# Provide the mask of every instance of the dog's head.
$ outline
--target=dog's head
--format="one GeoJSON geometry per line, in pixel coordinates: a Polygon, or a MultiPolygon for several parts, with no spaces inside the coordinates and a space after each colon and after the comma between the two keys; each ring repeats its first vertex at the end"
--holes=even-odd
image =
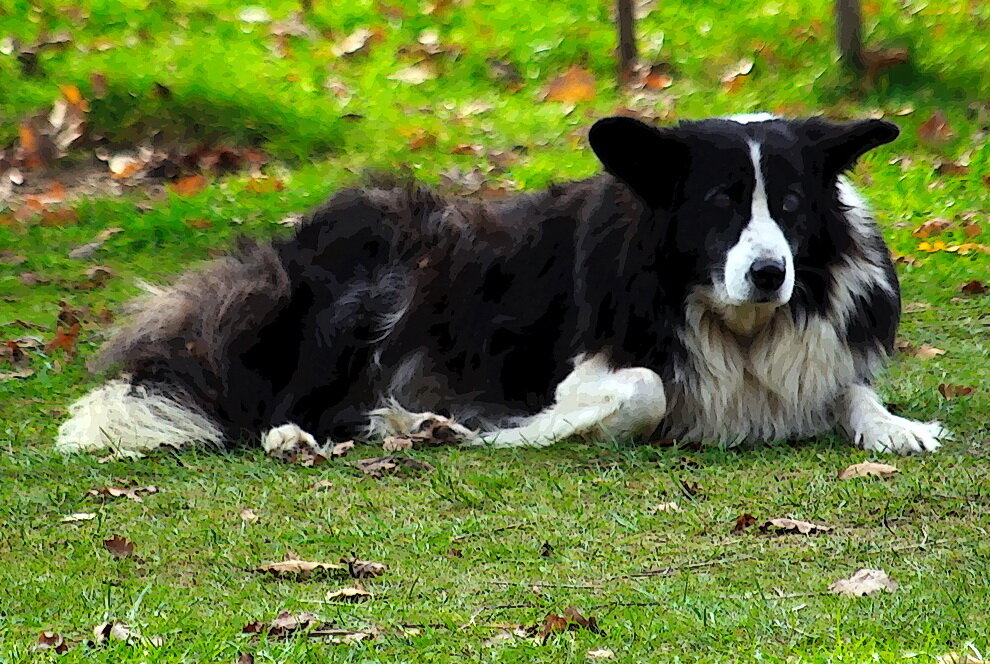
{"type": "Polygon", "coordinates": [[[665,237],[694,273],[683,277],[708,288],[717,306],[728,307],[762,303],[780,305],[789,302],[795,287],[796,266],[805,254],[821,252],[824,244],[836,244],[827,226],[838,205],[837,178],[869,150],[893,140],[900,133],[896,125],[877,119],[838,125],[821,119],[785,120],[764,114],[686,123],[671,128],[657,128],[631,118],[616,117],[600,120],[590,129],[590,144],[608,172],[625,183],[670,225],[665,237]]]}

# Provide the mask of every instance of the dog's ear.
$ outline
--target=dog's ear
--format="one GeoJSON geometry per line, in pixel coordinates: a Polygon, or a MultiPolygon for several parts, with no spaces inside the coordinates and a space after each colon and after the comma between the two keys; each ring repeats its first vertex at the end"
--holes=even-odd
{"type": "Polygon", "coordinates": [[[596,122],[589,131],[589,140],[592,148],[607,172],[624,182],[653,208],[668,203],[678,178],[678,174],[684,173],[688,165],[688,148],[670,129],[659,129],[630,117],[609,117],[596,122]]]}
{"type": "Polygon", "coordinates": [[[853,168],[859,158],[871,149],[890,142],[898,137],[900,130],[895,124],[882,120],[874,119],[842,124],[836,124],[817,118],[806,121],[804,129],[806,138],[816,151],[820,151],[826,178],[832,178],[853,168]]]}

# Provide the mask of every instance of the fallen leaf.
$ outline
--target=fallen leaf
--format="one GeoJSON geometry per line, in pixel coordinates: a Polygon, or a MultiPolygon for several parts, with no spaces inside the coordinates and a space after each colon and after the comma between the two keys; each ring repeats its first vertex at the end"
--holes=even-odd
{"type": "Polygon", "coordinates": [[[955,384],[940,383],[938,387],[939,393],[946,399],[953,399],[957,397],[967,396],[973,393],[976,388],[972,386],[954,385],[955,384]]]}
{"type": "Polygon", "coordinates": [[[383,450],[386,452],[390,452],[405,451],[413,448],[413,440],[407,436],[386,436],[383,441],[383,450]]]}
{"type": "Polygon", "coordinates": [[[674,501],[668,501],[670,502],[665,502],[654,505],[647,508],[647,513],[654,514],[664,512],[680,512],[684,510],[674,501]]]}
{"type": "Polygon", "coordinates": [[[334,482],[325,479],[317,482],[313,484],[310,488],[311,490],[328,489],[334,487],[334,482]]]}
{"type": "Polygon", "coordinates": [[[252,523],[256,522],[259,518],[257,514],[253,510],[249,508],[245,508],[240,511],[240,517],[244,522],[248,523],[252,523]]]}
{"type": "Polygon", "coordinates": [[[344,566],[330,563],[314,562],[300,560],[292,556],[283,561],[264,564],[253,571],[267,573],[280,578],[307,578],[328,573],[338,573],[349,569],[344,566]]]}
{"type": "Polygon", "coordinates": [[[916,358],[926,360],[931,359],[946,353],[946,351],[925,343],[915,350],[914,355],[916,358]]]}
{"type": "Polygon", "coordinates": [[[170,184],[170,188],[180,197],[187,197],[192,196],[202,191],[206,188],[207,182],[206,177],[201,174],[193,174],[179,179],[170,184]]]}
{"type": "Polygon", "coordinates": [[[271,17],[267,10],[263,7],[257,6],[249,6],[240,10],[238,17],[240,21],[247,23],[262,23],[271,21],[271,17]]]}
{"type": "Polygon", "coordinates": [[[389,80],[393,80],[412,85],[418,85],[438,77],[438,73],[432,64],[426,61],[425,61],[400,69],[388,77],[389,80]]]}
{"type": "Polygon", "coordinates": [[[61,350],[70,355],[74,355],[76,350],[75,346],[77,341],[80,329],[80,325],[77,321],[68,329],[60,327],[57,330],[56,335],[45,347],[46,352],[51,353],[57,350],[61,350]]]}
{"type": "Polygon", "coordinates": [[[981,231],[981,228],[979,224],[975,222],[965,224],[962,228],[963,232],[968,238],[973,238],[979,235],[981,231]]]}
{"type": "MultiPolygon", "coordinates": [[[[979,654],[973,655],[965,653],[959,653],[951,651],[936,658],[936,664],[990,664],[990,661],[986,660],[979,654]]],[[[973,647],[970,643],[971,649],[973,647]]]]}
{"type": "Polygon", "coordinates": [[[774,532],[778,534],[796,533],[803,534],[814,534],[832,531],[830,526],[786,518],[775,518],[764,522],[759,528],[761,532],[774,532]]]}
{"type": "Polygon", "coordinates": [[[342,40],[332,48],[332,53],[338,57],[347,56],[356,54],[366,48],[369,44],[369,40],[374,34],[370,29],[364,28],[359,28],[342,40]]]}
{"type": "Polygon", "coordinates": [[[249,623],[242,628],[243,633],[267,635],[270,639],[284,640],[300,632],[324,627],[330,629],[330,625],[321,623],[319,618],[314,614],[307,612],[293,614],[286,610],[282,610],[268,625],[257,621],[249,623]]]}
{"type": "Polygon", "coordinates": [[[737,534],[745,531],[749,527],[755,524],[757,521],[756,517],[748,513],[744,513],[738,517],[733,528],[731,529],[731,533],[737,534]]]}
{"type": "Polygon", "coordinates": [[[592,73],[578,66],[572,66],[564,73],[552,80],[548,85],[543,96],[543,100],[573,104],[595,100],[596,95],[596,80],[592,73]]]}
{"type": "Polygon", "coordinates": [[[62,654],[68,651],[70,646],[60,634],[48,631],[42,631],[39,636],[36,643],[32,649],[37,651],[52,650],[58,654],[62,654]]]}
{"type": "Polygon", "coordinates": [[[939,161],[935,167],[935,172],[941,175],[959,176],[969,174],[970,170],[967,165],[952,161],[939,161]]]}
{"type": "Polygon", "coordinates": [[[429,463],[402,456],[384,456],[360,460],[356,464],[361,471],[370,476],[376,478],[381,478],[384,474],[393,472],[400,467],[405,467],[411,470],[415,470],[432,471],[434,468],[429,463]]]}
{"type": "Polygon", "coordinates": [[[350,440],[335,444],[331,447],[329,452],[330,458],[341,458],[345,456],[353,449],[355,444],[353,440],[350,440]]]}
{"type": "Polygon", "coordinates": [[[0,264],[12,266],[19,265],[27,261],[27,257],[15,253],[9,250],[0,250],[0,264]]]}
{"type": "Polygon", "coordinates": [[[574,606],[568,606],[565,610],[563,616],[558,615],[551,613],[546,616],[543,622],[540,632],[540,638],[545,643],[550,634],[566,631],[572,631],[582,629],[590,631],[597,634],[603,634],[602,630],[598,627],[596,617],[585,618],[574,606]]]}
{"type": "Polygon", "coordinates": [[[591,650],[586,653],[586,659],[601,661],[615,659],[616,657],[615,653],[611,650],[606,648],[591,650]]]}
{"type": "Polygon", "coordinates": [[[35,370],[30,368],[24,368],[11,371],[6,371],[0,372],[0,381],[4,381],[14,379],[25,379],[35,374],[35,370]]]}
{"type": "Polygon", "coordinates": [[[158,492],[157,487],[152,486],[124,487],[109,486],[96,489],[90,489],[86,494],[99,497],[126,497],[138,502],[143,502],[141,494],[149,495],[158,492]]]}
{"type": "Polygon", "coordinates": [[[328,592],[325,599],[329,602],[340,602],[355,603],[367,601],[372,597],[372,594],[363,588],[359,582],[353,586],[345,587],[335,591],[328,592]]]}
{"type": "Polygon", "coordinates": [[[753,59],[743,59],[725,71],[720,78],[722,85],[730,92],[734,92],[738,90],[745,79],[752,71],[754,64],[753,59]]]}
{"type": "Polygon", "coordinates": [[[871,595],[883,590],[893,593],[899,585],[883,571],[861,568],[854,573],[850,578],[837,580],[830,585],[829,589],[832,593],[850,596],[860,596],[871,595]]]}
{"type": "Polygon", "coordinates": [[[963,284],[960,288],[961,292],[966,295],[977,295],[987,293],[989,289],[982,281],[974,280],[963,284]]]}
{"type": "Polygon", "coordinates": [[[77,260],[86,260],[93,256],[104,244],[111,236],[123,231],[119,228],[109,228],[100,232],[91,242],[72,249],[68,254],[69,258],[77,260]]]}
{"type": "Polygon", "coordinates": [[[872,462],[864,462],[851,465],[838,473],[838,480],[846,480],[858,477],[877,476],[883,478],[888,478],[893,476],[899,470],[891,465],[872,462]]]}
{"type": "Polygon", "coordinates": [[[97,515],[94,513],[74,513],[62,517],[60,521],[64,523],[70,523],[86,521],[94,519],[97,515]]]}
{"type": "Polygon", "coordinates": [[[945,112],[941,110],[936,110],[929,119],[919,126],[917,131],[919,140],[923,143],[931,145],[937,145],[946,143],[955,137],[955,132],[951,129],[945,112]]]}
{"type": "Polygon", "coordinates": [[[119,536],[114,536],[103,541],[104,548],[115,557],[120,558],[130,557],[134,551],[134,545],[131,541],[119,536]]]}
{"type": "Polygon", "coordinates": [[[341,558],[340,562],[346,564],[348,572],[352,578],[372,578],[383,575],[387,570],[387,565],[377,562],[360,560],[353,556],[350,558],[341,558]]]}
{"type": "Polygon", "coordinates": [[[240,652],[236,661],[235,664],[254,664],[255,660],[253,654],[245,652],[240,652]]]}
{"type": "Polygon", "coordinates": [[[912,235],[918,238],[924,239],[941,234],[945,230],[951,226],[951,222],[947,219],[943,218],[935,218],[925,222],[912,231],[912,235]]]}

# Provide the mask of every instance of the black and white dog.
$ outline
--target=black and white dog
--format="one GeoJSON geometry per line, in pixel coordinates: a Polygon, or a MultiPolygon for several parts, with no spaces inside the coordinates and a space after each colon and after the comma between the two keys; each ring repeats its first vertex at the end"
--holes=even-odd
{"type": "Polygon", "coordinates": [[[237,252],[139,300],[131,322],[106,344],[102,360],[127,372],[76,401],[58,435],[58,448],[69,451],[112,447],[124,452],[198,442],[218,444],[258,436],[269,451],[304,440],[413,432],[435,413],[449,414],[466,440],[496,446],[542,446],[572,435],[664,436],[726,444],[811,437],[838,427],[865,449],[903,454],[933,450],[945,433],[937,423],[919,423],[889,414],[870,384],[893,346],[900,311],[898,284],[885,244],[862,200],[843,176],[862,154],[897,137],[897,126],[876,119],[845,124],[752,115],[655,128],[629,118],[604,118],[590,129],[590,144],[608,172],[588,180],[490,203],[442,198],[421,187],[395,186],[342,191],[311,216],[292,238],[263,245],[244,243],[237,252]]]}

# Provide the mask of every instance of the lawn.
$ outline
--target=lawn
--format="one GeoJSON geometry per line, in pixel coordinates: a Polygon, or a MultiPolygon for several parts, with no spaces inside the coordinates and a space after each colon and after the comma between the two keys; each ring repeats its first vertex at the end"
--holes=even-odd
{"type": "Polygon", "coordinates": [[[609,3],[442,0],[319,1],[251,6],[212,0],[11,0],[0,11],[0,354],[0,661],[231,662],[250,652],[256,662],[354,661],[617,662],[933,662],[947,652],[990,655],[990,297],[978,290],[990,281],[990,44],[990,4],[976,0],[868,0],[862,9],[872,47],[908,49],[908,59],[865,83],[836,64],[829,2],[667,0],[643,5],[638,26],[643,62],[655,66],[646,85],[617,87],[609,3]],[[621,110],[662,121],[762,110],[846,119],[884,116],[903,127],[901,138],[865,157],[854,178],[872,202],[897,260],[905,307],[899,352],[878,388],[900,415],[943,421],[956,436],[932,456],[893,459],[858,451],[840,436],[748,449],[571,441],[546,450],[426,449],[411,454],[434,467],[377,479],[363,475],[353,461],[382,454],[376,441],[361,443],[346,457],[308,468],[266,458],[258,449],[163,453],[135,462],[53,454],[53,435],[70,401],[101,381],[85,365],[141,279],[159,283],[231,246],[238,234],[265,238],[289,233],[293,216],[373,170],[415,176],[446,191],[494,197],[596,172],[584,135],[592,120],[621,110]],[[356,582],[340,571],[288,579],[255,570],[289,555],[330,564],[352,556],[389,565],[384,575],[358,581],[372,597],[349,603],[327,595],[356,582]],[[355,635],[245,634],[245,625],[270,622],[281,611],[314,613],[320,623],[355,635]],[[829,585],[861,568],[882,569],[899,584],[894,591],[856,598],[830,594],[829,585]],[[54,107],[86,122],[62,151],[45,155],[45,119],[54,107]],[[811,535],[763,533],[759,524],[780,516],[828,524],[833,530],[811,535]],[[599,627],[538,634],[548,614],[562,614],[571,605],[599,627]],[[865,460],[894,463],[894,477],[837,480],[838,470],[865,460]],[[138,635],[96,643],[94,626],[122,620],[138,635]],[[33,649],[43,631],[58,633],[72,646],[63,654],[33,649]],[[135,499],[88,493],[108,486],[158,488],[135,499]],[[115,556],[103,543],[116,535],[134,544],[130,555],[115,556]],[[733,533],[745,514],[756,522],[733,533]]]}

